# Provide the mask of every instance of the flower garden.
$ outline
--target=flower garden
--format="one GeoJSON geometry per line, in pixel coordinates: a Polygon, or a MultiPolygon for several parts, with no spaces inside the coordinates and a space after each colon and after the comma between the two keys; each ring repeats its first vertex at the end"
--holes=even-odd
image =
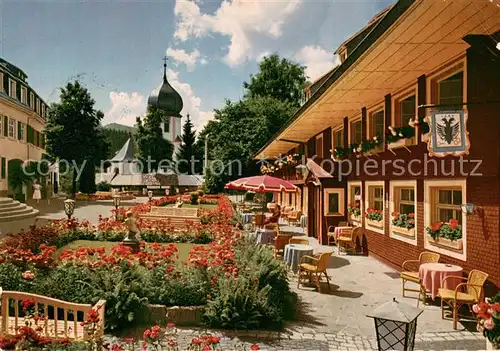
{"type": "MultiPolygon", "coordinates": [[[[122,221],[125,209],[119,209],[107,218],[100,218],[97,227],[76,219],[55,221],[45,226],[10,236],[3,242],[0,251],[0,286],[5,290],[33,293],[75,303],[94,304],[100,300],[106,300],[105,317],[105,327],[108,332],[115,333],[131,327],[136,328],[148,322],[148,305],[153,304],[168,306],[202,306],[202,323],[206,326],[226,329],[279,329],[294,314],[295,295],[290,291],[285,267],[282,262],[274,259],[272,250],[256,244],[242,235],[231,204],[226,196],[203,196],[202,201],[217,204],[217,210],[202,210],[200,223],[178,230],[166,221],[146,221],[138,218],[142,238],[141,251],[135,254],[120,242],[126,234],[126,227],[122,221]],[[191,244],[186,259],[179,259],[178,243],[191,244]],[[94,243],[91,247],[82,246],[72,249],[66,248],[78,240],[94,243]],[[109,248],[109,242],[116,242],[109,248]]],[[[128,209],[136,214],[148,212],[151,206],[164,206],[176,201],[176,197],[166,197],[128,209]]],[[[4,337],[0,342],[0,348],[7,349],[4,337]]],[[[196,346],[205,347],[206,338],[196,346]]],[[[47,340],[45,348],[50,349],[51,341],[47,340]]]]}

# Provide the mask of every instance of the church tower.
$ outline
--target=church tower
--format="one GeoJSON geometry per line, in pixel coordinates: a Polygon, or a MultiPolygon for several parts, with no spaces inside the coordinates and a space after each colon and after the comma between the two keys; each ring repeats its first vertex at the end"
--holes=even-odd
{"type": "Polygon", "coordinates": [[[171,142],[174,146],[174,160],[181,143],[182,128],[181,121],[182,116],[180,113],[183,107],[183,101],[180,95],[170,84],[167,79],[166,72],[167,62],[167,57],[164,57],[164,68],[163,81],[157,89],[153,90],[148,99],[148,107],[154,107],[163,112],[163,126],[162,124],[163,137],[171,142]]]}

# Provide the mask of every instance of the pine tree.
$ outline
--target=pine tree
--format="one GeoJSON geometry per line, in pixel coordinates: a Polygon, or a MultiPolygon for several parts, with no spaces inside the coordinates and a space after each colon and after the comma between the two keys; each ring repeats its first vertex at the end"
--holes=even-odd
{"type": "Polygon", "coordinates": [[[135,136],[136,144],[138,148],[138,154],[144,166],[143,169],[144,172],[157,171],[160,163],[164,166],[169,166],[167,161],[171,161],[174,147],[171,142],[163,138],[161,126],[163,119],[163,113],[159,110],[149,106],[147,114],[143,123],[139,117],[137,119],[138,130],[135,136]],[[147,162],[149,158],[152,162],[147,162]]]}
{"type": "Polygon", "coordinates": [[[196,136],[196,132],[193,128],[193,124],[188,113],[187,119],[183,126],[183,133],[181,137],[182,143],[176,155],[177,161],[186,160],[182,162],[178,163],[178,172],[182,174],[188,174],[190,175],[196,173],[196,169],[199,168],[201,161],[198,156],[195,149],[196,136]],[[192,167],[192,159],[195,160],[194,165],[199,167],[192,167]]]}

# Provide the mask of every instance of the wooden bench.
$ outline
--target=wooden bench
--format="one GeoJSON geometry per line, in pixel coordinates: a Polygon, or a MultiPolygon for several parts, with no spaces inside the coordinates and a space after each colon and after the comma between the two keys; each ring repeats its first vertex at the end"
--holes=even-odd
{"type": "MultiPolygon", "coordinates": [[[[99,315],[98,329],[97,332],[99,337],[104,336],[104,317],[106,300],[101,300],[94,306],[87,304],[80,304],[68,302],[39,295],[15,291],[2,291],[0,288],[1,300],[1,332],[5,335],[15,335],[18,327],[25,326],[25,318],[22,314],[21,300],[34,300],[34,315],[42,316],[46,318],[37,322],[36,325],[42,327],[41,334],[46,337],[57,338],[67,338],[77,340],[88,340],[89,336],[85,328],[81,323],[87,319],[87,315],[93,308],[97,310],[99,315]]],[[[30,320],[34,327],[35,321],[30,320]]]]}
{"type": "Polygon", "coordinates": [[[179,228],[183,228],[190,224],[193,224],[201,222],[198,216],[198,208],[185,208],[165,207],[161,207],[151,206],[151,210],[149,213],[141,214],[140,217],[146,220],[165,220],[170,222],[174,227],[179,228]]]}

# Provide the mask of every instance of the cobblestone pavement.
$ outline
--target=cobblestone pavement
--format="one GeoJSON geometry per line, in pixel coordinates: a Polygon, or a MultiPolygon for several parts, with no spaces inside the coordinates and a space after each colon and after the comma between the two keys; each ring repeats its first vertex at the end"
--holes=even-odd
{"type": "MultiPolygon", "coordinates": [[[[347,334],[342,332],[336,333],[315,333],[307,334],[292,332],[251,332],[233,332],[199,329],[192,329],[178,328],[177,339],[180,350],[187,350],[188,346],[192,339],[206,333],[221,337],[220,349],[226,351],[234,351],[251,350],[251,346],[255,344],[259,346],[260,350],[273,351],[325,351],[336,350],[343,351],[366,350],[377,350],[377,342],[375,337],[366,337],[347,334]]],[[[415,341],[415,350],[485,350],[485,340],[480,334],[467,331],[456,331],[454,332],[442,332],[417,334],[415,341]]]]}

